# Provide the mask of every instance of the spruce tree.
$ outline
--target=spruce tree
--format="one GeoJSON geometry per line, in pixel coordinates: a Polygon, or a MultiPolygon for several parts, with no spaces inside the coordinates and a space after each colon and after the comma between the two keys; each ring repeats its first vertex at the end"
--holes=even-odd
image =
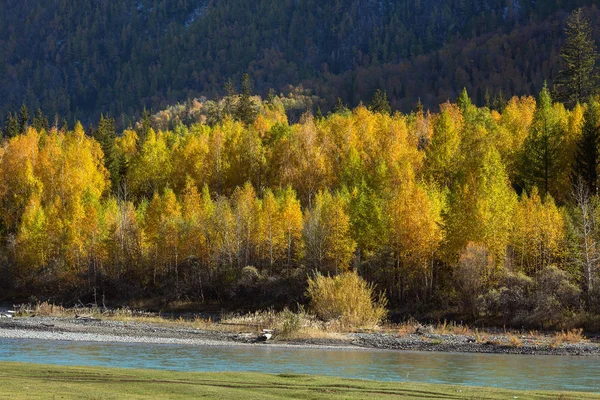
{"type": "Polygon", "coordinates": [[[561,50],[560,55],[564,65],[563,69],[559,73],[555,81],[556,100],[566,103],[569,106],[573,106],[578,103],[582,102],[596,91],[598,84],[598,75],[596,67],[596,62],[598,55],[595,42],[592,36],[592,31],[589,21],[584,17],[581,9],[577,9],[572,13],[567,22],[567,26],[565,29],[566,41],[561,50]]]}
{"type": "Polygon", "coordinates": [[[224,86],[225,94],[224,103],[224,107],[223,111],[224,115],[234,115],[234,100],[237,95],[234,83],[230,77],[226,82],[224,86]]]}
{"type": "Polygon", "coordinates": [[[390,115],[391,113],[391,108],[389,103],[387,99],[387,93],[378,89],[375,93],[369,106],[369,110],[374,113],[378,113],[390,115]]]}
{"type": "Polygon", "coordinates": [[[29,124],[29,112],[27,106],[23,103],[20,110],[19,119],[19,131],[22,135],[26,130],[29,124]]]}
{"type": "Polygon", "coordinates": [[[48,131],[49,127],[49,123],[47,118],[43,115],[42,111],[38,107],[36,116],[33,118],[33,122],[32,124],[35,129],[39,132],[46,131],[48,131]]]}
{"type": "Polygon", "coordinates": [[[18,117],[17,115],[9,112],[6,122],[4,131],[4,135],[9,138],[12,138],[18,135],[20,130],[19,124],[18,117]]]}
{"type": "Polygon", "coordinates": [[[555,189],[555,181],[558,174],[559,162],[561,150],[564,146],[564,134],[558,121],[557,116],[552,106],[552,100],[546,84],[545,84],[539,96],[530,133],[524,144],[524,156],[522,168],[525,179],[529,187],[537,186],[540,191],[544,196],[550,192],[554,197],[557,193],[551,189],[555,189]]]}
{"type": "Polygon", "coordinates": [[[114,189],[118,189],[121,178],[120,174],[121,170],[120,159],[117,155],[115,149],[115,140],[116,138],[115,123],[114,119],[109,117],[105,117],[101,114],[100,120],[98,126],[93,135],[93,136],[100,144],[104,154],[104,163],[106,168],[109,172],[111,181],[114,189]]]}
{"type": "Polygon", "coordinates": [[[252,84],[250,78],[248,74],[244,74],[242,78],[241,85],[241,94],[236,111],[236,115],[237,119],[243,122],[248,125],[253,123],[256,118],[257,114],[255,109],[254,104],[251,98],[252,94],[252,84]]]}
{"type": "Polygon", "coordinates": [[[145,141],[151,128],[151,112],[144,107],[142,114],[141,119],[139,126],[137,130],[138,137],[137,146],[139,150],[141,147],[145,141]]]}
{"type": "Polygon", "coordinates": [[[573,180],[576,185],[580,181],[587,186],[588,192],[594,195],[598,193],[598,169],[600,162],[598,147],[600,143],[600,104],[597,99],[592,98],[589,102],[584,116],[585,120],[581,136],[577,143],[577,149],[573,173],[573,180]]]}
{"type": "Polygon", "coordinates": [[[340,97],[338,97],[335,105],[334,106],[333,112],[337,114],[347,114],[349,111],[348,107],[345,104],[340,97]]]}
{"type": "Polygon", "coordinates": [[[416,105],[415,106],[415,113],[419,114],[424,112],[424,107],[421,101],[421,98],[419,97],[416,105]]]}
{"type": "Polygon", "coordinates": [[[463,112],[467,110],[472,104],[472,103],[465,87],[463,89],[457,100],[457,104],[458,106],[463,112]]]}

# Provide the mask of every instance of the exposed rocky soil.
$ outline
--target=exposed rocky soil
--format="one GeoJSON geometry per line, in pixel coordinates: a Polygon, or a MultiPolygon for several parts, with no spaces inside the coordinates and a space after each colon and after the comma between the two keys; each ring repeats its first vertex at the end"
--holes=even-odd
{"type": "Polygon", "coordinates": [[[401,335],[394,333],[350,333],[335,339],[321,339],[317,338],[288,340],[274,338],[265,342],[260,340],[260,335],[256,331],[224,329],[198,329],[173,325],[148,323],[49,317],[0,318],[0,337],[9,338],[24,338],[50,340],[152,343],[177,344],[204,346],[229,346],[233,345],[260,346],[339,348],[355,348],[397,350],[487,353],[570,355],[585,356],[600,356],[600,344],[597,339],[585,340],[578,343],[556,343],[551,335],[510,335],[501,333],[476,335],[462,334],[441,334],[425,330],[419,333],[401,335]]]}

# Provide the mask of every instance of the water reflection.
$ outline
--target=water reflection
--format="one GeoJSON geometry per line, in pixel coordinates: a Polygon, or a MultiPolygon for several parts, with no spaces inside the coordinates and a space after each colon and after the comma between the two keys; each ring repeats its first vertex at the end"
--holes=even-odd
{"type": "Polygon", "coordinates": [[[0,361],[11,361],[66,365],[109,366],[131,368],[147,368],[186,371],[250,371],[272,373],[306,373],[388,381],[413,381],[501,387],[521,389],[580,390],[600,392],[600,357],[588,357],[472,354],[385,351],[369,350],[292,349],[261,347],[200,347],[176,345],[163,345],[69,342],[9,339],[0,339],[0,361]]]}

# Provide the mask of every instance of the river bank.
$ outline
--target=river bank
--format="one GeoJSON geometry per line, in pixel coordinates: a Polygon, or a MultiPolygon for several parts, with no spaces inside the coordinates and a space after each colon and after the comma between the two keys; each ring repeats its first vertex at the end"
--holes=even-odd
{"type": "Polygon", "coordinates": [[[35,316],[0,319],[0,337],[7,338],[75,341],[177,344],[200,346],[267,346],[305,348],[354,348],[421,351],[553,355],[600,356],[600,344],[597,339],[582,339],[576,342],[564,342],[559,335],[545,335],[537,333],[520,334],[496,332],[440,333],[426,327],[417,333],[408,333],[390,329],[380,332],[360,332],[332,334],[325,337],[311,337],[288,339],[275,336],[266,342],[260,339],[260,329],[254,327],[223,325],[216,323],[206,324],[196,327],[190,324],[140,322],[90,318],[35,316]]]}
{"type": "Polygon", "coordinates": [[[370,399],[375,398],[415,400],[427,398],[446,399],[534,399],[538,400],[561,399],[600,399],[598,394],[582,392],[558,392],[535,390],[520,390],[406,382],[386,382],[297,374],[268,374],[237,372],[208,373],[93,367],[76,367],[0,362],[0,398],[20,399],[45,398],[79,399],[83,397],[93,399],[128,399],[151,398],[185,399],[202,397],[211,398],[241,398],[249,400],[301,398],[322,399],[370,399]]]}

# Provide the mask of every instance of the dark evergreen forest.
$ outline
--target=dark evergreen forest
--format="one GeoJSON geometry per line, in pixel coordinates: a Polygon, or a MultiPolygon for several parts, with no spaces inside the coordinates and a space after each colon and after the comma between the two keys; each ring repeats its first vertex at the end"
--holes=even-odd
{"type": "Polygon", "coordinates": [[[433,108],[457,95],[466,86],[477,105],[500,103],[512,95],[531,95],[539,92],[545,79],[551,83],[558,71],[558,53],[564,39],[562,33],[566,18],[574,8],[581,6],[597,31],[600,13],[592,0],[535,1],[529,0],[259,0],[250,2],[235,0],[109,0],[6,1],[0,9],[0,116],[3,122],[9,112],[16,112],[23,103],[31,110],[41,109],[44,114],[86,123],[98,121],[101,112],[115,116],[119,125],[125,127],[145,109],[160,110],[171,104],[202,96],[213,98],[223,95],[225,82],[230,78],[237,83],[245,72],[251,76],[256,92],[264,97],[272,88],[278,93],[308,93],[319,98],[322,111],[331,110],[338,97],[350,107],[371,98],[376,89],[386,89],[392,108],[409,112],[420,98],[425,106],[433,108]]]}

